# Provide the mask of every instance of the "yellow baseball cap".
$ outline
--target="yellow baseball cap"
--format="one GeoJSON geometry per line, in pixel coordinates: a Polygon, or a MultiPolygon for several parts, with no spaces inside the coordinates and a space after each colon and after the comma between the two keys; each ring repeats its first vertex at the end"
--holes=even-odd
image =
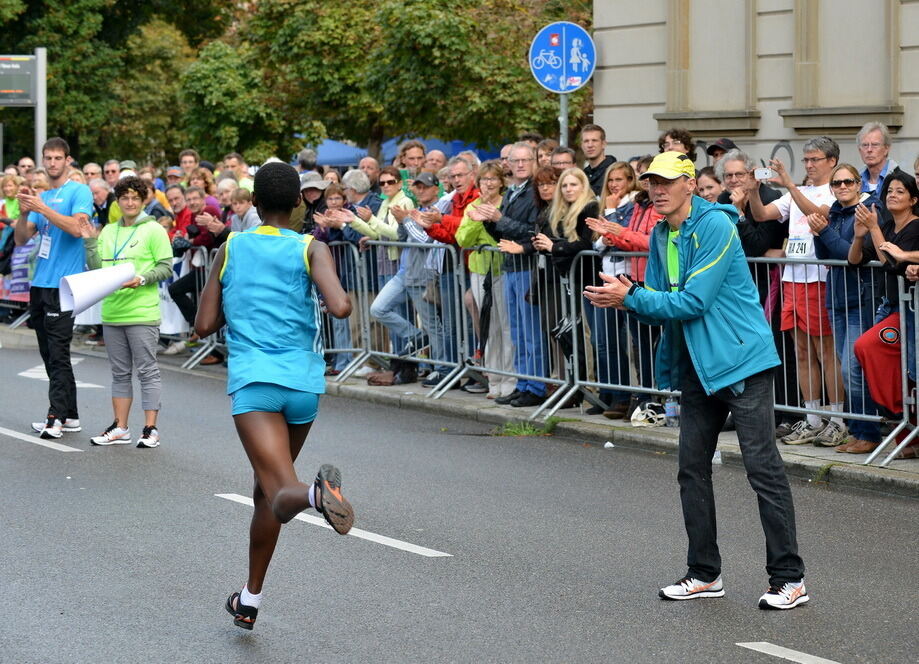
{"type": "Polygon", "coordinates": [[[668,151],[655,156],[647,171],[641,175],[639,179],[646,179],[652,175],[657,175],[664,178],[672,180],[682,177],[695,178],[696,174],[695,167],[691,158],[682,153],[672,151],[668,151]]]}

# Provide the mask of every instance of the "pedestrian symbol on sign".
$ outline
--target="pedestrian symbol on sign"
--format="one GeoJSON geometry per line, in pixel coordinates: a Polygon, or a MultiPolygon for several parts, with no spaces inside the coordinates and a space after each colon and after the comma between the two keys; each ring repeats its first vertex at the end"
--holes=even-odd
{"type": "Polygon", "coordinates": [[[587,72],[590,67],[590,59],[582,52],[583,43],[581,39],[575,38],[572,42],[572,46],[570,50],[570,55],[569,62],[572,67],[572,71],[576,72],[580,71],[587,72]]]}

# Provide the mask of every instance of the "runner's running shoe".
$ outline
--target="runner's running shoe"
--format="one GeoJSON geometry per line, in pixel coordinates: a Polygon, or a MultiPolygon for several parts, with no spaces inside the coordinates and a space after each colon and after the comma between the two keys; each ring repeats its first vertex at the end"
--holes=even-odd
{"type": "Polygon", "coordinates": [[[679,580],[672,585],[660,589],[659,596],[661,599],[672,600],[685,600],[701,598],[709,598],[724,597],[724,592],[722,579],[720,575],[713,582],[704,582],[688,576],[679,580]]]}
{"type": "Polygon", "coordinates": [[[320,469],[314,483],[317,509],[324,517],[330,526],[337,532],[343,535],[348,533],[352,526],[354,517],[351,505],[341,494],[341,473],[335,466],[328,464],[323,464],[320,469]]]}
{"type": "Polygon", "coordinates": [[[104,446],[120,444],[125,445],[131,443],[131,435],[129,429],[119,427],[116,419],[102,434],[91,438],[91,444],[99,446],[104,446]]]}
{"type": "MultiPolygon", "coordinates": [[[[82,431],[80,420],[75,418],[65,418],[62,423],[62,429],[63,433],[78,432],[82,431]]],[[[40,422],[32,422],[31,425],[32,430],[40,434],[44,429],[46,425],[46,421],[42,421],[40,422]]]]}
{"type": "Polygon", "coordinates": [[[155,426],[145,426],[142,431],[142,434],[137,443],[137,448],[157,448],[160,444],[160,438],[158,430],[155,426]]]}
{"type": "Polygon", "coordinates": [[[234,625],[238,626],[244,629],[252,630],[257,617],[258,609],[242,604],[239,591],[230,595],[225,605],[226,610],[234,617],[234,625]]]}
{"type": "Polygon", "coordinates": [[[809,601],[809,597],[807,593],[803,578],[797,582],[787,582],[780,588],[770,586],[769,590],[760,597],[759,604],[759,609],[776,610],[787,610],[809,601]]]}

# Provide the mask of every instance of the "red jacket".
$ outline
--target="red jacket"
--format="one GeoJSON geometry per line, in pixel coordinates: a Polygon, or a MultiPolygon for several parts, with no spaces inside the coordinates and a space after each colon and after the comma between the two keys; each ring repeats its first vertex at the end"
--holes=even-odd
{"type": "Polygon", "coordinates": [[[434,225],[427,230],[427,234],[434,239],[447,244],[455,244],[455,234],[462,221],[466,207],[473,201],[479,197],[480,193],[474,185],[463,194],[454,194],[452,201],[452,209],[450,213],[442,215],[440,223],[434,225]]]}
{"type": "MultiPolygon", "coordinates": [[[[614,246],[624,251],[633,252],[645,252],[649,250],[649,237],[654,227],[663,219],[663,215],[655,211],[653,205],[649,202],[644,206],[640,204],[634,204],[633,213],[627,229],[620,235],[607,234],[603,235],[614,246]]],[[[647,263],[647,258],[629,257],[631,278],[643,283],[645,270],[647,263]]]]}
{"type": "MultiPolygon", "coordinates": [[[[195,223],[190,208],[186,207],[177,215],[173,229],[170,233],[170,238],[174,237],[180,231],[188,237],[187,229],[191,226],[195,226],[199,231],[197,235],[188,238],[192,245],[197,246],[204,246],[209,248],[213,246],[215,241],[214,235],[207,230],[206,226],[202,227],[195,223]]],[[[220,220],[220,211],[216,208],[207,204],[203,210],[220,220]]]]}

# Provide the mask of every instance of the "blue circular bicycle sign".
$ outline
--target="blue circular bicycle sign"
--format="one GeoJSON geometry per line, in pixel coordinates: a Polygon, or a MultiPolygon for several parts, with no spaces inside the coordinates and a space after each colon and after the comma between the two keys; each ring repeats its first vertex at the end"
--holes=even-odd
{"type": "Polygon", "coordinates": [[[542,28],[533,39],[529,53],[529,64],[534,77],[541,86],[553,93],[571,93],[584,86],[589,80],[594,72],[596,64],[596,49],[591,37],[583,27],[570,22],[557,22],[542,28]]]}

